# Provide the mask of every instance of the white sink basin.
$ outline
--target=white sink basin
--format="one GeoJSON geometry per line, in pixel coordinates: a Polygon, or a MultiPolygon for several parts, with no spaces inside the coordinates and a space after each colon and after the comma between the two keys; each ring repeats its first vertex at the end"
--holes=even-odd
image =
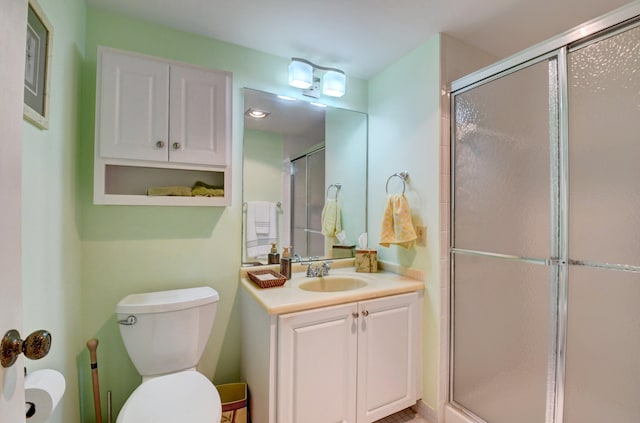
{"type": "Polygon", "coordinates": [[[339,275],[334,276],[318,277],[309,280],[300,284],[299,288],[303,290],[317,292],[331,292],[355,290],[363,287],[367,285],[367,281],[361,278],[355,276],[339,275]]]}

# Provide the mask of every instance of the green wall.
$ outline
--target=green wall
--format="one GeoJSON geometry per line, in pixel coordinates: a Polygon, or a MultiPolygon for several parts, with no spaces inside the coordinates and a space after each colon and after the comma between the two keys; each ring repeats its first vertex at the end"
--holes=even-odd
{"type": "MultiPolygon", "coordinates": [[[[440,35],[433,37],[413,51],[393,64],[369,81],[369,160],[372,164],[368,179],[369,199],[368,203],[369,233],[369,247],[378,249],[380,259],[422,271],[426,274],[423,328],[423,400],[435,410],[438,404],[440,289],[440,223],[439,219],[440,147],[440,35]],[[379,246],[381,221],[386,202],[385,186],[390,175],[406,170],[410,175],[406,187],[406,196],[412,211],[413,223],[427,226],[427,246],[419,246],[409,249],[393,246],[387,248],[379,246]]],[[[394,185],[389,183],[390,191],[394,193],[394,185]]]]}
{"type": "Polygon", "coordinates": [[[284,141],[281,135],[264,131],[244,130],[244,160],[243,181],[245,198],[252,201],[282,201],[282,185],[284,156],[283,151],[284,141]]]}
{"type": "Polygon", "coordinates": [[[76,369],[76,354],[84,348],[83,331],[81,261],[81,243],[79,233],[79,211],[77,207],[77,159],[80,98],[80,84],[84,47],[86,8],[83,0],[53,0],[39,3],[53,28],[52,58],[50,71],[49,130],[42,130],[25,121],[23,125],[22,200],[23,310],[23,337],[38,329],[48,329],[52,334],[52,347],[48,356],[38,361],[23,360],[29,372],[49,367],[65,374],[67,386],[65,395],[48,423],[71,423],[79,421],[78,373],[76,369]]]}
{"type": "MultiPolygon", "coordinates": [[[[89,8],[87,14],[86,57],[83,83],[81,144],[79,148],[79,198],[81,213],[80,235],[82,242],[81,262],[83,334],[85,338],[99,337],[100,376],[103,391],[113,390],[114,413],[118,412],[124,402],[140,381],[121,341],[114,313],[117,302],[130,293],[203,285],[209,285],[218,291],[220,295],[215,325],[199,369],[217,384],[239,380],[240,358],[239,316],[237,298],[241,256],[242,192],[243,86],[300,97],[300,93],[289,87],[287,78],[288,58],[281,58],[195,35],[89,8]],[[232,160],[233,168],[232,205],[226,208],[182,207],[94,206],[92,200],[96,57],[99,44],[233,72],[233,127],[232,160]]],[[[347,82],[347,93],[343,98],[330,101],[331,105],[363,111],[367,108],[367,83],[350,77],[347,82]]],[[[85,379],[82,388],[86,422],[93,419],[89,380],[85,379]]],[[[79,352],[79,364],[82,368],[87,354],[79,352]]]]}
{"type": "MultiPolygon", "coordinates": [[[[270,132],[244,129],[243,150],[244,156],[243,167],[243,179],[244,201],[269,201],[283,203],[283,184],[284,140],[282,135],[270,132]]],[[[285,222],[282,213],[277,213],[277,223],[278,233],[277,238],[278,250],[282,251],[285,228],[283,227],[285,222]]],[[[252,261],[256,259],[247,257],[244,231],[242,245],[244,261],[252,261]]],[[[245,228],[247,213],[243,210],[243,228],[245,228]]]]}

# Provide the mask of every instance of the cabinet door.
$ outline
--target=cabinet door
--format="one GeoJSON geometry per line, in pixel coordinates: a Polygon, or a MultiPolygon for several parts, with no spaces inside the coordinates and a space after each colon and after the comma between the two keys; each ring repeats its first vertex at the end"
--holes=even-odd
{"type": "Polygon", "coordinates": [[[182,163],[197,164],[227,165],[227,142],[230,136],[230,75],[224,72],[199,69],[172,65],[171,70],[170,141],[170,161],[182,163]]]}
{"type": "Polygon", "coordinates": [[[141,57],[137,57],[104,49],[100,51],[101,61],[98,80],[98,93],[97,128],[99,140],[98,145],[100,157],[139,160],[168,161],[168,149],[169,65],[141,57]]]}
{"type": "Polygon", "coordinates": [[[278,423],[356,423],[356,385],[357,333],[358,317],[356,317],[357,304],[344,305],[280,316],[279,330],[277,409],[278,423]]]}
{"type": "Polygon", "coordinates": [[[417,397],[416,387],[419,368],[418,364],[419,344],[418,327],[420,319],[417,293],[412,293],[367,301],[359,303],[360,323],[358,346],[358,423],[372,422],[415,404],[417,397]]]}

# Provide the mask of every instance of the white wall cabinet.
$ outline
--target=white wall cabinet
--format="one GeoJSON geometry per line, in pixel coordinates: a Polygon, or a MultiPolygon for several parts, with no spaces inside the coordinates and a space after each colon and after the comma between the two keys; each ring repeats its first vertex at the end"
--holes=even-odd
{"type": "Polygon", "coordinates": [[[100,46],[98,54],[98,70],[97,85],[94,202],[100,204],[210,205],[226,205],[230,203],[231,73],[177,63],[100,46]],[[157,186],[192,185],[198,180],[225,188],[225,196],[208,198],[172,197],[146,197],[146,188],[157,186]]]}
{"type": "Polygon", "coordinates": [[[255,319],[255,314],[260,312],[259,306],[248,296],[243,296],[243,352],[257,354],[270,352],[270,360],[261,359],[261,364],[243,360],[244,375],[252,393],[252,420],[257,423],[324,423],[329,422],[370,423],[415,404],[419,397],[421,367],[420,352],[421,292],[411,293],[275,316],[264,315],[261,323],[255,319]],[[245,322],[251,313],[254,320],[245,322]]]}

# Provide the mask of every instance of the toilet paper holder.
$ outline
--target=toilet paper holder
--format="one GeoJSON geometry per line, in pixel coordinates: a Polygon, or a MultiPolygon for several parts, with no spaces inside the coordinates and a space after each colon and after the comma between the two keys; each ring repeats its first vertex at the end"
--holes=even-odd
{"type": "Polygon", "coordinates": [[[36,411],[36,407],[34,403],[32,402],[27,401],[26,403],[25,401],[25,414],[27,419],[35,415],[36,411]]]}
{"type": "Polygon", "coordinates": [[[33,332],[24,340],[21,339],[20,334],[17,330],[13,329],[6,333],[0,342],[0,364],[5,368],[11,367],[16,361],[20,353],[24,353],[27,358],[35,360],[45,357],[49,352],[51,344],[51,334],[45,330],[38,330],[33,332]]]}

